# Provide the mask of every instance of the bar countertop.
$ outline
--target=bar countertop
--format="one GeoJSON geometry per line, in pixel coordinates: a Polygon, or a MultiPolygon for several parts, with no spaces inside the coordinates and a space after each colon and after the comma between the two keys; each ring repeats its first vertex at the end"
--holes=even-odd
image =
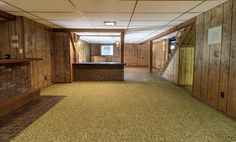
{"type": "Polygon", "coordinates": [[[113,62],[86,62],[82,63],[73,63],[73,65],[125,65],[125,63],[113,62]]]}

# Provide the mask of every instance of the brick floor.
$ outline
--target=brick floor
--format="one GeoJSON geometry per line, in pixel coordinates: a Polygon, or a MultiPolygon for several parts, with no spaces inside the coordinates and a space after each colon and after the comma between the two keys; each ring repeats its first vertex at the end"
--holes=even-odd
{"type": "Polygon", "coordinates": [[[12,112],[2,117],[0,117],[0,142],[7,142],[23,130],[51,108],[53,106],[59,102],[59,101],[64,98],[61,96],[43,96],[38,100],[36,100],[12,112]]]}

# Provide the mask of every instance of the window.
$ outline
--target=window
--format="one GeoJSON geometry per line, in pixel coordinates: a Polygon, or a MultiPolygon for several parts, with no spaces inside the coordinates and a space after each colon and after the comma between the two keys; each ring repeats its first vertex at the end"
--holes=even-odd
{"type": "Polygon", "coordinates": [[[171,39],[170,40],[170,49],[172,50],[176,48],[176,40],[177,39],[173,38],[171,39]]]}
{"type": "Polygon", "coordinates": [[[113,45],[102,45],[101,48],[101,55],[104,56],[112,56],[113,54],[113,45]]]}

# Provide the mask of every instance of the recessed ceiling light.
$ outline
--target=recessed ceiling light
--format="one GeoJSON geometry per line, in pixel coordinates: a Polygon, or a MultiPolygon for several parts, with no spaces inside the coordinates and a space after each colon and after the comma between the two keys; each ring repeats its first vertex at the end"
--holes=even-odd
{"type": "Polygon", "coordinates": [[[104,21],[104,25],[107,26],[115,26],[116,24],[116,22],[114,21],[104,21]]]}

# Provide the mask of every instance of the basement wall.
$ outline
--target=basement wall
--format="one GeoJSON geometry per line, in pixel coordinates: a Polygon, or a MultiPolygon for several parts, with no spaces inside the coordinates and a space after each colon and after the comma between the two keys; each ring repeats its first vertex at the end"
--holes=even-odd
{"type": "Polygon", "coordinates": [[[32,88],[42,88],[52,84],[52,57],[51,59],[52,53],[52,34],[49,28],[43,25],[26,18],[22,17],[17,17],[16,20],[6,21],[0,21],[0,55],[3,59],[5,54],[10,54],[12,58],[44,58],[40,61],[35,61],[31,63],[30,68],[31,82],[32,88]]]}
{"type": "Polygon", "coordinates": [[[168,59],[168,40],[164,40],[154,43],[153,44],[153,67],[159,70],[162,70],[163,69],[165,64],[168,59]]]}
{"type": "MultiPolygon", "coordinates": [[[[148,65],[148,51],[149,45],[147,44],[143,45],[133,44],[125,44],[124,49],[124,60],[126,64],[126,66],[141,67],[147,67],[148,65]]],[[[91,47],[91,61],[94,62],[120,62],[120,46],[118,46],[114,45],[114,55],[112,56],[101,56],[101,45],[99,44],[92,44],[91,47]]]]}
{"type": "Polygon", "coordinates": [[[236,53],[236,0],[229,0],[229,1],[215,8],[204,13],[197,17],[196,22],[196,45],[195,54],[194,81],[193,94],[194,96],[227,113],[232,116],[236,117],[236,53]],[[214,27],[219,26],[222,25],[222,38],[221,43],[216,44],[208,45],[208,29],[214,27]]]}

